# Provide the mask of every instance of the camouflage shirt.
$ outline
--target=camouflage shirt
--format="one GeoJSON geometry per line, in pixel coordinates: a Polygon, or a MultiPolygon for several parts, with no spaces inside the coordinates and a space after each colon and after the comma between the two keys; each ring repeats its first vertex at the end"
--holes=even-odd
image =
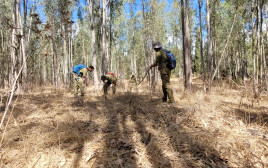
{"type": "Polygon", "coordinates": [[[131,77],[130,79],[130,83],[136,83],[136,78],[134,77],[135,78],[131,77]]]}
{"type": "Polygon", "coordinates": [[[109,74],[104,75],[106,76],[107,80],[111,82],[112,84],[116,84],[117,80],[117,78],[110,74],[109,74]]]}
{"type": "Polygon", "coordinates": [[[160,73],[168,73],[166,72],[171,71],[166,67],[168,62],[166,54],[164,51],[160,50],[161,51],[156,52],[156,60],[154,64],[156,64],[158,67],[158,71],[159,69],[160,73]]]}
{"type": "Polygon", "coordinates": [[[80,77],[86,78],[86,74],[88,71],[88,69],[87,68],[83,68],[79,71],[80,73],[80,77]]]}

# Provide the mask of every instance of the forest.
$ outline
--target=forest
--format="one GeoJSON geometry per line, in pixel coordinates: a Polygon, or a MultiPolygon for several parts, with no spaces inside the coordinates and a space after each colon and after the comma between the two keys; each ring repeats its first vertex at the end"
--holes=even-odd
{"type": "Polygon", "coordinates": [[[268,167],[268,0],[263,0],[0,0],[0,120],[0,167],[49,167],[140,168],[181,168],[204,167],[235,168],[250,167],[263,168],[268,167]],[[174,102],[168,104],[164,101],[166,85],[161,68],[153,67],[158,54],[153,46],[155,42],[160,42],[163,48],[173,54],[176,59],[176,68],[170,71],[168,89],[173,91],[174,102]],[[95,69],[86,73],[83,85],[85,96],[75,96],[74,92],[79,77],[72,70],[78,63],[95,69]],[[108,73],[115,73],[116,83],[107,85],[108,93],[104,92],[106,84],[102,76],[108,73]],[[135,75],[135,84],[130,82],[135,75]]]}

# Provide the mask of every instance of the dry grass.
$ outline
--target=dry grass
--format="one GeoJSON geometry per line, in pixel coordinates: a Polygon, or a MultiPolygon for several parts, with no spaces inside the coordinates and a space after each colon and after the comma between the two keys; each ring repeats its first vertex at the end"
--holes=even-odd
{"type": "MultiPolygon", "coordinates": [[[[193,91],[190,95],[183,92],[182,82],[177,79],[172,80],[176,104],[172,105],[161,103],[160,85],[155,93],[151,94],[149,86],[145,83],[138,88],[138,92],[129,93],[126,86],[120,85],[116,96],[109,95],[109,100],[105,103],[101,93],[94,93],[93,88],[89,87],[83,102],[74,99],[71,91],[60,89],[56,91],[49,87],[36,89],[30,93],[21,94],[16,103],[0,148],[0,167],[96,167],[114,167],[135,168],[142,167],[147,168],[175,167],[173,168],[198,167],[267,167],[268,162],[267,115],[268,103],[267,94],[262,94],[258,100],[254,100],[252,95],[244,89],[238,88],[238,90],[232,89],[223,82],[220,87],[216,87],[208,94],[203,94],[201,81],[194,81],[193,91]]],[[[4,134],[1,130],[1,139],[4,134]]]]}

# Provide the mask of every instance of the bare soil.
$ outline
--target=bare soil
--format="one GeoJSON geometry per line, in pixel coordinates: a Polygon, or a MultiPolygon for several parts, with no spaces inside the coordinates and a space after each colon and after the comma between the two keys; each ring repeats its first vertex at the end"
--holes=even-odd
{"type": "MultiPolygon", "coordinates": [[[[263,92],[258,99],[253,99],[251,87],[236,85],[232,88],[230,84],[223,82],[214,87],[210,93],[205,94],[202,89],[202,83],[198,80],[194,80],[192,93],[188,94],[183,91],[183,83],[178,79],[172,79],[172,83],[176,104],[161,103],[161,86],[157,86],[153,94],[145,81],[137,90],[130,92],[122,84],[118,86],[116,95],[110,94],[107,101],[103,100],[102,92],[95,93],[92,86],[87,87],[87,93],[83,99],[74,98],[72,90],[64,89],[55,90],[51,87],[37,88],[28,93],[17,93],[5,121],[6,129],[0,131],[1,146],[0,151],[0,167],[7,168],[41,167],[48,168],[53,167],[110,168],[114,167],[129,168],[168,168],[217,167],[221,168],[234,167],[255,167],[266,168],[268,163],[268,93],[263,92]]],[[[4,96],[1,109],[0,115],[2,119],[4,109],[3,105],[6,100],[4,96]]],[[[8,91],[2,90],[3,93],[8,91]]]]}

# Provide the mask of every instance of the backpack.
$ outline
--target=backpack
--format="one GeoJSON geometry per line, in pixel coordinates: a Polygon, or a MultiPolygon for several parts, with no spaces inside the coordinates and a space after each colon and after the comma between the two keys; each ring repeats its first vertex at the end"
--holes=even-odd
{"type": "Polygon", "coordinates": [[[176,59],[174,55],[169,51],[162,49],[160,49],[166,53],[167,58],[168,62],[167,60],[168,64],[167,62],[167,67],[169,70],[173,70],[176,66],[176,59]]]}
{"type": "Polygon", "coordinates": [[[111,75],[115,77],[116,79],[116,74],[114,73],[106,73],[106,75],[111,75]]]}
{"type": "Polygon", "coordinates": [[[83,68],[87,68],[87,66],[80,64],[75,66],[74,65],[73,72],[74,73],[75,73],[79,75],[81,73],[79,71],[83,68]]]}

